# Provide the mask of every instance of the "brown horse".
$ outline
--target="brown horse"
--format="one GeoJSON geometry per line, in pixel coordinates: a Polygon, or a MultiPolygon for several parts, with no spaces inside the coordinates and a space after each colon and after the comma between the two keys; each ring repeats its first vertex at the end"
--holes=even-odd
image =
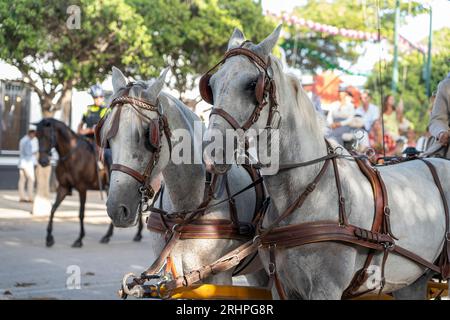
{"type": "MultiPolygon", "coordinates": [[[[80,224],[80,233],[78,239],[73,243],[72,247],[82,247],[82,240],[85,234],[83,222],[87,190],[99,190],[99,184],[107,190],[108,186],[108,170],[98,170],[95,150],[93,144],[86,138],[79,136],[62,122],[52,118],[45,118],[36,124],[37,128],[37,135],[39,142],[39,164],[44,167],[50,164],[49,156],[52,148],[56,149],[59,155],[59,159],[56,168],[56,177],[58,181],[57,195],[55,202],[52,207],[47,230],[46,244],[48,248],[55,243],[52,233],[54,213],[66,196],[74,188],[79,192],[80,206],[79,214],[80,224]]],[[[106,234],[101,240],[102,243],[108,243],[113,233],[113,224],[111,223],[106,234]]],[[[143,228],[142,217],[139,220],[138,231],[133,241],[140,241],[142,237],[141,233],[143,228]]]]}

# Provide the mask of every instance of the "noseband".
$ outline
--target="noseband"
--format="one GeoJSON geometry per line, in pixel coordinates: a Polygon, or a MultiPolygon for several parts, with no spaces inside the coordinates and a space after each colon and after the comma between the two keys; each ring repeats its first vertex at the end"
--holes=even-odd
{"type": "Polygon", "coordinates": [[[111,128],[104,139],[101,139],[100,132],[106,118],[102,118],[95,128],[95,137],[97,145],[103,148],[107,145],[107,140],[113,137],[117,132],[119,127],[121,107],[128,103],[137,113],[140,118],[149,124],[149,132],[148,143],[152,154],[147,164],[143,173],[141,173],[125,165],[113,163],[111,166],[111,171],[120,171],[132,177],[141,184],[139,191],[142,197],[140,210],[144,210],[143,206],[146,205],[147,201],[155,194],[150,184],[150,178],[153,170],[157,165],[160,155],[162,145],[161,144],[161,139],[164,132],[168,142],[170,155],[172,150],[171,141],[171,133],[166,116],[161,111],[159,99],[158,98],[155,105],[147,101],[129,96],[129,92],[134,83],[129,83],[123,95],[116,98],[110,103],[110,108],[118,107],[119,108],[114,117],[111,128]],[[142,109],[156,112],[159,116],[155,119],[150,118],[143,113],[142,109]]]}
{"type": "Polygon", "coordinates": [[[234,56],[243,55],[247,57],[258,69],[259,73],[255,89],[256,106],[248,120],[241,126],[236,119],[223,109],[213,108],[209,116],[216,115],[221,117],[225,120],[236,130],[241,129],[244,131],[248,130],[252,125],[258,121],[261,112],[267,104],[269,107],[269,113],[266,124],[266,128],[279,128],[281,118],[278,109],[278,104],[276,98],[276,87],[270,67],[270,60],[267,64],[264,59],[254,52],[241,46],[247,42],[244,42],[240,47],[232,49],[226,52],[223,58],[214,66],[204,74],[200,80],[200,93],[204,101],[213,104],[213,94],[209,82],[212,75],[211,72],[225,62],[229,58],[234,56]]]}

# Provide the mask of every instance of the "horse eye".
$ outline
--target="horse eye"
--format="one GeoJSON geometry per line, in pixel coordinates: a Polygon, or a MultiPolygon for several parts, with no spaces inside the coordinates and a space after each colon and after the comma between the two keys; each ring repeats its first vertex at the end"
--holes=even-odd
{"type": "Polygon", "coordinates": [[[257,82],[257,80],[254,80],[250,82],[246,85],[246,89],[249,90],[255,90],[257,82]]]}

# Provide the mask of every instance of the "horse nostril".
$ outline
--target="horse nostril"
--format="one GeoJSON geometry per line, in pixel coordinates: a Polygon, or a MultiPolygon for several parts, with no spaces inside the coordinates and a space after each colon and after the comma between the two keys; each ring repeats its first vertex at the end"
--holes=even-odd
{"type": "Polygon", "coordinates": [[[119,212],[121,216],[126,219],[128,217],[130,212],[126,206],[122,205],[120,205],[119,208],[119,212]]]}

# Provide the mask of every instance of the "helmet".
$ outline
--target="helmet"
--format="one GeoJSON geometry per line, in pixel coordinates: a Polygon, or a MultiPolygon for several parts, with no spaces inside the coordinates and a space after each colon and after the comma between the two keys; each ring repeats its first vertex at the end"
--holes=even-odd
{"type": "Polygon", "coordinates": [[[95,98],[99,97],[103,97],[104,95],[102,87],[98,84],[91,86],[89,90],[89,93],[95,98]]]}

